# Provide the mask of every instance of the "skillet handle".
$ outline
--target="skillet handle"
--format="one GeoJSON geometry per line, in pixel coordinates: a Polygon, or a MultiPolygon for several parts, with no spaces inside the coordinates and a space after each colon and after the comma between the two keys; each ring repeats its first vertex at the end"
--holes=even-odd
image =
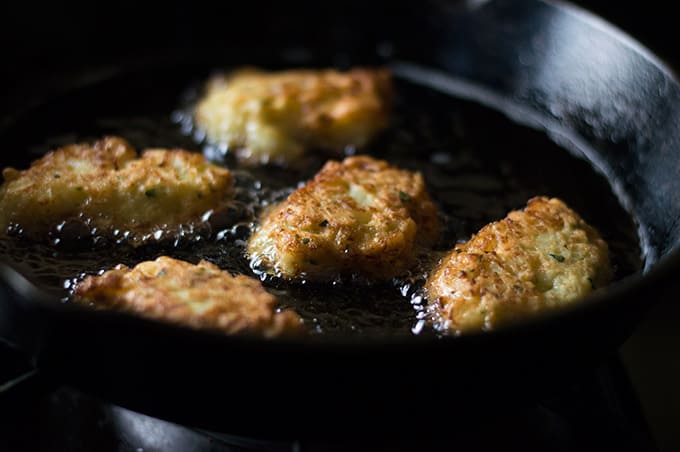
{"type": "Polygon", "coordinates": [[[43,382],[37,369],[31,365],[28,358],[21,352],[3,339],[0,339],[0,374],[0,420],[6,416],[13,416],[18,409],[24,409],[32,404],[26,404],[37,398],[43,391],[43,382]]]}

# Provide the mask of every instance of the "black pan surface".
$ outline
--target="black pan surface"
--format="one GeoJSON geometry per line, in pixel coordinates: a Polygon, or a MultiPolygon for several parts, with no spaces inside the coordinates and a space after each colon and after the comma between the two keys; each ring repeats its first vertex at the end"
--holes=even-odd
{"type": "MultiPolygon", "coordinates": [[[[265,67],[387,65],[395,72],[402,95],[396,127],[368,151],[423,172],[448,213],[448,235],[439,246],[442,250],[536,194],[561,196],[601,230],[611,245],[619,281],[582,306],[505,330],[456,338],[412,333],[418,324],[404,280],[380,289],[393,298],[366,315],[364,289],[348,290],[327,314],[318,312],[318,303],[329,299],[329,293],[312,289],[288,292],[289,300],[321,333],[307,340],[266,340],[222,336],[105,312],[88,312],[58,300],[65,295],[59,283],[93,262],[106,268],[120,259],[140,260],[141,256],[80,257],[55,277],[43,272],[47,251],[5,246],[4,253],[14,265],[0,267],[4,281],[0,301],[0,334],[23,348],[47,375],[147,413],[211,429],[270,436],[348,429],[400,428],[443,408],[455,418],[483,412],[489,404],[511,409],[577,375],[625,339],[648,306],[663,294],[679,261],[676,249],[680,204],[677,199],[680,134],[676,129],[680,89],[671,73],[636,43],[594,17],[567,5],[530,1],[496,1],[432,6],[400,19],[377,41],[328,51],[323,45],[290,49],[271,43],[178,53],[126,64],[111,73],[71,88],[18,115],[1,131],[0,142],[14,153],[3,156],[2,165],[22,167],[53,145],[118,132],[138,145],[201,147],[173,121],[188,88],[216,68],[253,64],[265,67]],[[406,35],[398,25],[406,19],[422,33],[406,35]],[[317,304],[294,304],[312,297],[317,304]]],[[[283,177],[283,188],[307,177],[304,172],[283,177]]],[[[195,260],[196,247],[188,246],[177,254],[195,260]]],[[[227,258],[223,267],[248,272],[227,258]]]]}

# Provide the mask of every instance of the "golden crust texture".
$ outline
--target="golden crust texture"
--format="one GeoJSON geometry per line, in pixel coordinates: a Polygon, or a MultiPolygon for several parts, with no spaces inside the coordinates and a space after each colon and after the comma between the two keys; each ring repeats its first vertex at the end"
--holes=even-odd
{"type": "Polygon", "coordinates": [[[342,162],[329,161],[317,175],[303,187],[295,191],[285,200],[265,213],[260,225],[248,241],[248,252],[254,267],[291,279],[320,280],[346,274],[357,274],[369,279],[384,280],[403,273],[413,265],[419,247],[429,246],[437,240],[439,227],[437,208],[428,195],[422,175],[390,166],[387,162],[364,156],[349,157],[342,162]]]}
{"type": "Polygon", "coordinates": [[[524,211],[511,211],[505,219],[486,225],[466,243],[458,245],[445,257],[427,280],[426,291],[435,313],[435,318],[440,327],[458,333],[477,330],[489,330],[524,319],[533,315],[571,304],[597,288],[606,285],[612,277],[607,245],[595,229],[584,222],[579,215],[557,198],[536,197],[530,200],[524,211]]]}
{"type": "Polygon", "coordinates": [[[81,220],[101,236],[121,238],[134,246],[201,219],[201,215],[230,201],[232,197],[233,179],[229,170],[210,164],[202,155],[186,151],[153,149],[147,150],[138,158],[134,149],[122,138],[108,137],[91,144],[74,144],[52,151],[33,163],[29,169],[21,171],[6,167],[3,172],[4,182],[0,188],[0,230],[5,231],[12,225],[19,227],[28,238],[42,241],[63,222],[76,219],[81,220]]]}
{"type": "Polygon", "coordinates": [[[88,276],[77,285],[74,291],[74,301],[91,305],[96,308],[113,309],[133,313],[146,317],[185,325],[195,328],[216,330],[229,334],[253,334],[271,337],[305,332],[300,317],[291,310],[276,312],[276,298],[265,290],[258,280],[241,275],[233,276],[229,273],[206,261],[202,261],[197,265],[163,256],[153,261],[142,262],[131,269],[122,264],[98,276],[88,276]]]}
{"type": "Polygon", "coordinates": [[[358,147],[363,146],[388,123],[388,106],[391,96],[391,76],[387,70],[354,69],[347,72],[331,70],[290,70],[278,72],[264,72],[253,69],[241,69],[225,76],[217,76],[208,82],[205,94],[195,109],[195,122],[211,141],[226,144],[242,160],[251,164],[273,162],[280,164],[290,163],[302,156],[306,150],[314,148],[339,151],[350,145],[358,147]]]}

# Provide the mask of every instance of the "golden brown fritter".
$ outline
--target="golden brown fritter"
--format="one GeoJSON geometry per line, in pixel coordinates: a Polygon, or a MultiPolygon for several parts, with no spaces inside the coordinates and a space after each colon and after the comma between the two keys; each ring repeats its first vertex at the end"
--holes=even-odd
{"type": "Polygon", "coordinates": [[[354,69],[345,73],[332,70],[290,70],[278,72],[264,72],[253,69],[242,69],[227,75],[215,77],[208,82],[205,94],[195,109],[195,122],[212,142],[222,143],[235,150],[238,157],[251,164],[272,162],[283,164],[295,161],[308,149],[342,150],[347,146],[362,147],[388,123],[388,106],[391,96],[391,76],[387,70],[354,69]]]}
{"type": "Polygon", "coordinates": [[[154,237],[173,232],[180,226],[193,223],[209,210],[219,208],[232,199],[233,179],[229,170],[208,163],[203,155],[181,150],[147,149],[138,159],[135,151],[125,140],[115,137],[108,137],[91,144],[74,144],[50,152],[22,172],[9,167],[3,170],[4,182],[0,188],[0,231],[5,231],[12,225],[21,229],[24,235],[34,240],[43,241],[64,221],[79,219],[95,229],[98,235],[123,239],[133,245],[139,245],[154,237]]]}
{"type": "Polygon", "coordinates": [[[606,285],[612,277],[607,245],[595,229],[584,222],[579,215],[557,198],[536,197],[530,200],[524,211],[511,211],[505,219],[486,225],[466,243],[458,245],[445,257],[427,280],[426,289],[429,300],[433,304],[436,322],[443,328],[458,333],[476,330],[489,330],[576,302],[596,288],[606,285]]]}
{"type": "Polygon", "coordinates": [[[241,275],[234,276],[205,260],[196,265],[164,256],[155,260],[140,263],[132,269],[121,265],[98,276],[88,276],[75,287],[73,297],[74,301],[91,305],[96,308],[114,309],[192,327],[216,330],[229,334],[254,334],[270,337],[304,332],[302,321],[297,314],[289,310],[276,312],[277,299],[265,290],[258,280],[241,275]]]}
{"type": "Polygon", "coordinates": [[[430,245],[437,240],[439,227],[437,208],[428,195],[422,175],[391,166],[386,162],[363,156],[349,157],[342,162],[329,161],[317,175],[303,187],[292,193],[288,198],[265,213],[260,225],[248,242],[248,252],[254,267],[263,267],[267,272],[291,279],[320,280],[350,273],[357,274],[369,279],[384,280],[403,273],[413,265],[418,248],[430,245]]]}

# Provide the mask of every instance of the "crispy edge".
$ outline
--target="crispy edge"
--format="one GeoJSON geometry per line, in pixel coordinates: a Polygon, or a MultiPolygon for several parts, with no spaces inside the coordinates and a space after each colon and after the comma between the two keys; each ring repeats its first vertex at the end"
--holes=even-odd
{"type": "Polygon", "coordinates": [[[234,276],[204,259],[196,265],[164,256],[153,261],[142,262],[133,268],[121,265],[98,276],[88,276],[78,283],[73,292],[72,301],[100,309],[109,309],[127,312],[149,318],[183,325],[198,329],[209,329],[232,335],[236,334],[259,335],[271,337],[305,334],[301,318],[292,310],[275,311],[275,307],[278,301],[275,296],[266,291],[259,281],[243,275],[234,276]],[[192,292],[194,296],[204,296],[203,300],[180,300],[178,294],[173,292],[172,284],[178,284],[174,291],[192,292]],[[170,286],[166,288],[161,285],[163,277],[170,286]],[[200,303],[211,303],[207,308],[200,303]],[[194,308],[199,308],[199,312],[194,312],[194,308]]]}
{"type": "Polygon", "coordinates": [[[603,287],[611,280],[612,274],[607,245],[596,230],[558,198],[535,197],[530,200],[523,211],[512,211],[502,220],[486,225],[466,243],[458,245],[442,259],[426,282],[425,291],[430,302],[434,323],[442,329],[458,333],[476,330],[490,330],[504,325],[518,322],[542,312],[556,309],[575,302],[595,288],[603,287]],[[543,274],[559,274],[559,265],[563,264],[565,256],[533,250],[531,240],[540,234],[565,232],[571,232],[572,245],[585,245],[589,254],[585,277],[577,286],[578,292],[574,297],[552,298],[544,296],[548,281],[543,279],[543,274]]]}
{"type": "Polygon", "coordinates": [[[311,181],[291,194],[288,198],[264,213],[261,223],[249,240],[248,253],[255,267],[264,267],[266,271],[289,279],[304,278],[318,279],[337,277],[339,273],[358,273],[370,279],[388,279],[412,266],[418,250],[432,245],[438,238],[440,226],[437,208],[428,194],[421,174],[403,170],[367,156],[348,157],[343,162],[329,161],[311,181]],[[397,226],[392,230],[380,233],[363,233],[371,239],[362,240],[357,231],[361,226],[351,213],[361,216],[367,211],[346,193],[346,186],[364,185],[375,194],[376,207],[370,209],[371,218],[379,218],[377,226],[397,226]],[[403,186],[381,186],[381,176],[385,171],[399,178],[403,186]],[[376,174],[376,178],[367,181],[365,172],[376,174]],[[298,264],[287,262],[292,255],[298,264]],[[325,265],[310,265],[309,262],[321,262],[325,265]],[[339,196],[336,189],[339,185],[342,192],[339,196]]]}

